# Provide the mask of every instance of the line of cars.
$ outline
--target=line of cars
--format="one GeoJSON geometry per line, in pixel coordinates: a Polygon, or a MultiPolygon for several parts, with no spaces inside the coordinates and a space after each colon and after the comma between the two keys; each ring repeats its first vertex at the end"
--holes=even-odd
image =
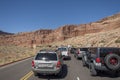
{"type": "Polygon", "coordinates": [[[105,71],[112,73],[116,76],[120,73],[120,48],[114,47],[85,47],[87,48],[82,48],[74,49],[76,48],[71,48],[71,52],[74,53],[75,58],[81,58],[84,68],[85,66],[89,68],[91,75],[94,76],[98,75],[98,73],[105,71]]]}
{"type": "Polygon", "coordinates": [[[82,61],[83,67],[88,67],[88,69],[89,69],[92,76],[94,76],[99,75],[97,74],[103,71],[108,71],[115,74],[116,75],[118,75],[120,72],[120,48],[114,47],[92,47],[76,48],[60,47],[58,47],[57,50],[53,51],[49,50],[41,50],[37,53],[32,62],[32,69],[34,73],[35,76],[38,76],[40,74],[44,75],[53,74],[60,77],[61,76],[62,76],[63,67],[64,63],[63,59],[70,59],[70,55],[69,55],[70,53],[73,54],[76,59],[79,59],[79,57],[82,61]]]}

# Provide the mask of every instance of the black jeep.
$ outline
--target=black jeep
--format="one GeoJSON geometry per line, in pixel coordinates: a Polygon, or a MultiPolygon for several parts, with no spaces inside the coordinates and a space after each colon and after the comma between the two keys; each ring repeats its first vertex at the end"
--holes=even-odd
{"type": "Polygon", "coordinates": [[[88,65],[89,69],[90,69],[91,75],[95,76],[95,74],[96,76],[98,72],[103,71],[109,71],[113,73],[115,73],[115,75],[119,73],[120,71],[120,48],[114,47],[93,47],[95,48],[91,47],[93,48],[89,48],[88,53],[87,51],[87,55],[86,53],[82,58],[83,63],[84,67],[86,65],[88,65]]]}

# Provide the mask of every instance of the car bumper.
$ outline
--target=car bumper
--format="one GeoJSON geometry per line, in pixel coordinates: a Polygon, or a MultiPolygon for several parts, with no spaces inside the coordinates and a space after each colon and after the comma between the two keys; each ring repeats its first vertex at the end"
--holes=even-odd
{"type": "Polygon", "coordinates": [[[53,74],[58,74],[60,72],[61,68],[57,69],[42,69],[32,68],[32,71],[35,73],[46,74],[44,75],[53,74]]]}
{"type": "Polygon", "coordinates": [[[71,57],[69,56],[65,56],[64,54],[63,58],[66,59],[71,57]]]}
{"type": "Polygon", "coordinates": [[[77,56],[78,58],[82,58],[82,54],[78,54],[77,56]]]}
{"type": "Polygon", "coordinates": [[[111,71],[105,66],[94,66],[96,70],[107,71],[111,71]]]}

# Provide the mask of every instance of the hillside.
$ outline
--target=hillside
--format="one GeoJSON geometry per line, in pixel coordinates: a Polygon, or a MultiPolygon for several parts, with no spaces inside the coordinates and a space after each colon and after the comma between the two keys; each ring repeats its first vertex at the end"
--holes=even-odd
{"type": "Polygon", "coordinates": [[[83,35],[75,37],[62,41],[63,42],[60,41],[56,43],[57,42],[52,43],[51,45],[57,46],[64,45],[71,45],[77,47],[92,47],[90,46],[97,47],[120,47],[120,28],[117,29],[109,31],[96,33],[86,34],[82,36],[83,35]]]}
{"type": "Polygon", "coordinates": [[[23,46],[30,47],[34,45],[41,46],[39,45],[48,44],[55,42],[67,40],[67,39],[79,36],[85,36],[83,35],[94,33],[105,32],[113,30],[118,30],[116,29],[120,28],[120,13],[117,14],[113,15],[102,19],[98,21],[86,24],[74,25],[66,25],[62,26],[57,29],[53,30],[44,29],[31,32],[24,32],[12,35],[0,36],[0,45],[6,45],[6,43],[9,44],[13,44],[17,46],[23,46]]]}
{"type": "Polygon", "coordinates": [[[13,35],[13,33],[3,32],[5,31],[0,30],[0,35],[13,35]]]}

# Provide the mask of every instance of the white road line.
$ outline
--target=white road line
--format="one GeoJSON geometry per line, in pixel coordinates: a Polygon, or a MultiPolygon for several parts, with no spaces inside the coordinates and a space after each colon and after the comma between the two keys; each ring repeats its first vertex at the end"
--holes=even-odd
{"type": "Polygon", "coordinates": [[[80,80],[79,76],[78,78],[77,76],[77,80],[80,80]]]}
{"type": "Polygon", "coordinates": [[[7,65],[3,66],[0,67],[0,70],[3,69],[14,66],[15,65],[19,64],[25,61],[32,59],[34,57],[26,59],[20,61],[14,62],[7,65]]]}

